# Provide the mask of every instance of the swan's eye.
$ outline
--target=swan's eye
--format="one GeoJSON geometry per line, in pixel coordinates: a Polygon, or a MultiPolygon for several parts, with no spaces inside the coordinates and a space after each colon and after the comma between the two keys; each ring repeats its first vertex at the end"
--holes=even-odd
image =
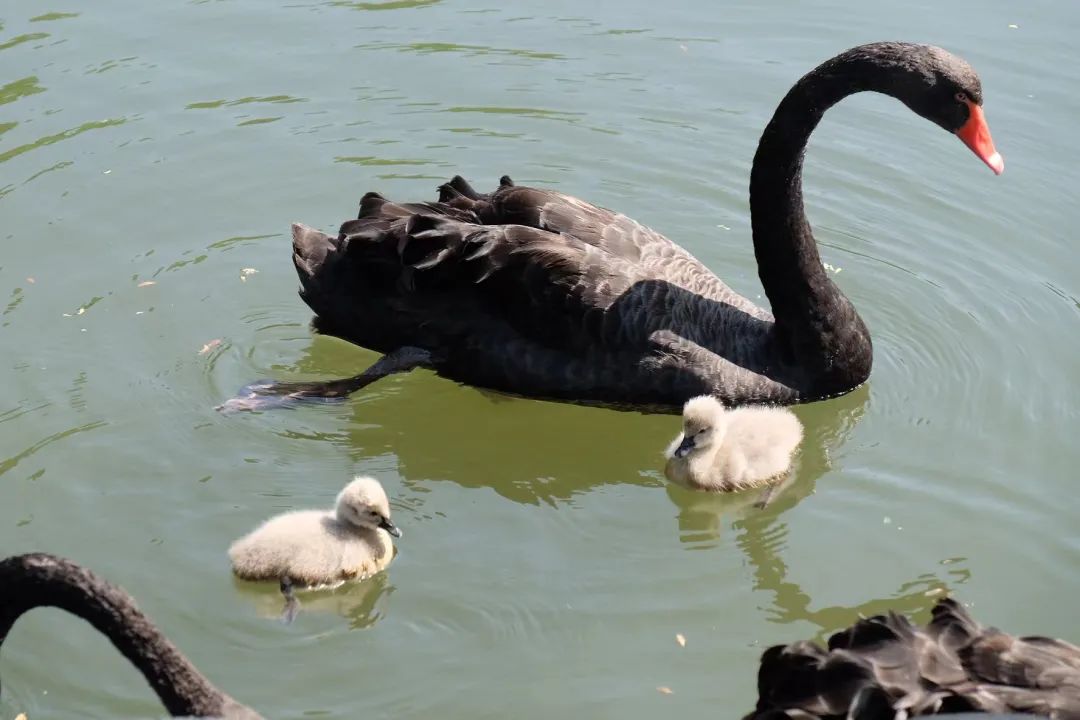
{"type": "Polygon", "coordinates": [[[955,99],[963,103],[971,102],[967,94],[961,91],[955,94],[955,99]]]}

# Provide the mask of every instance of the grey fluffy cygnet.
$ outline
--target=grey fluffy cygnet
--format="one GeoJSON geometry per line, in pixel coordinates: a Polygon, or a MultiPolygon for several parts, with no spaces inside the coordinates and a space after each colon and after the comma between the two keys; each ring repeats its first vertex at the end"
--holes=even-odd
{"type": "Polygon", "coordinates": [[[401,537],[401,531],[391,522],[388,498],[381,484],[374,478],[361,476],[354,479],[338,495],[333,510],[304,510],[285,513],[271,518],[233,544],[228,551],[234,575],[246,580],[278,580],[286,597],[285,620],[291,621],[299,606],[292,593],[293,584],[315,588],[336,586],[350,580],[363,579],[386,568],[393,558],[394,549],[391,537],[401,537]]]}
{"type": "Polygon", "coordinates": [[[727,410],[716,397],[704,395],[690,399],[683,407],[683,430],[666,449],[665,475],[671,482],[691,489],[725,492],[760,487],[776,480],[789,471],[793,454],[803,438],[803,426],[789,409],[778,407],[743,407],[727,410]]]}

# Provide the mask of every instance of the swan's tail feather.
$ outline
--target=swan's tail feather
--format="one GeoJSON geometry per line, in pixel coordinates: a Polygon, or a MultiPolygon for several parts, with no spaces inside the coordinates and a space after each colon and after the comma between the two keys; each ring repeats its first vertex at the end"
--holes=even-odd
{"type": "Polygon", "coordinates": [[[438,270],[441,265],[446,272],[441,276],[437,274],[431,277],[432,284],[451,282],[461,277],[456,271],[460,262],[473,269],[469,276],[473,282],[481,282],[503,265],[512,250],[506,243],[508,231],[501,227],[486,227],[444,216],[424,215],[414,215],[407,223],[405,237],[399,247],[402,262],[412,268],[422,271],[438,270]]]}
{"type": "Polygon", "coordinates": [[[459,195],[464,196],[472,200],[480,200],[483,196],[479,193],[460,175],[455,175],[450,181],[439,189],[447,188],[455,192],[459,195]]]}
{"type": "Polygon", "coordinates": [[[819,703],[816,680],[817,673],[827,655],[819,645],[807,642],[797,642],[787,646],[779,645],[768,648],[762,656],[758,674],[758,710],[764,710],[768,707],[786,708],[791,707],[817,707],[819,703]]]}
{"type": "Polygon", "coordinates": [[[954,652],[967,645],[976,637],[982,633],[982,628],[959,602],[951,598],[943,598],[932,610],[932,619],[927,626],[927,632],[941,645],[949,651],[954,652]]]}
{"type": "Polygon", "coordinates": [[[292,234],[293,260],[301,277],[315,277],[327,261],[328,256],[338,251],[339,244],[335,239],[321,232],[300,223],[293,223],[291,229],[292,234]]]}
{"type": "MultiPolygon", "coordinates": [[[[318,315],[325,315],[338,306],[368,304],[354,301],[395,292],[417,289],[415,271],[431,271],[446,264],[446,272],[426,272],[422,281],[430,287],[439,287],[455,279],[448,260],[455,257],[474,262],[488,253],[462,257],[462,249],[482,233],[496,228],[483,226],[477,211],[486,208],[494,194],[480,194],[460,175],[439,186],[439,200],[434,202],[396,203],[376,192],[368,192],[361,198],[357,218],[342,223],[336,238],[300,224],[293,225],[293,256],[303,287],[301,295],[318,315]],[[349,299],[339,297],[344,290],[351,294],[349,299]]],[[[513,187],[513,181],[505,175],[500,180],[500,189],[513,187]]],[[[481,270],[476,274],[483,276],[488,274],[481,270]]]]}

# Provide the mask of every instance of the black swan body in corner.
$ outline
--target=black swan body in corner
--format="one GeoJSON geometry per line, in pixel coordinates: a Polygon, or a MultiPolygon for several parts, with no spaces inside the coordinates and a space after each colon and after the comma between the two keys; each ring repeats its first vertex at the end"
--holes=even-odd
{"type": "Polygon", "coordinates": [[[900,720],[915,716],[977,712],[1010,718],[1037,715],[1059,720],[1080,720],[1080,647],[1060,640],[1039,636],[1016,637],[977,623],[959,603],[946,597],[933,608],[931,622],[924,628],[917,627],[904,617],[893,613],[863,619],[830,637],[827,650],[813,643],[803,642],[771,647],[763,653],[759,670],[757,707],[743,720],[900,720]]]}
{"type": "Polygon", "coordinates": [[[136,606],[132,598],[121,589],[106,582],[88,570],[68,560],[43,553],[35,553],[9,557],[0,562],[0,646],[4,642],[11,628],[22,614],[37,607],[51,606],[65,610],[86,620],[106,636],[145,677],[171,715],[177,717],[218,717],[230,720],[261,720],[261,716],[218,689],[194,667],[191,663],[136,606]]]}
{"type": "Polygon", "coordinates": [[[398,204],[370,192],[362,199],[358,219],[345,222],[336,238],[300,225],[293,225],[293,259],[302,285],[301,296],[316,314],[318,330],[387,354],[360,376],[323,383],[271,383],[252,385],[220,409],[257,409],[302,399],[337,399],[387,374],[425,365],[456,381],[527,396],[621,406],[675,409],[692,396],[711,393],[729,404],[807,402],[847,393],[868,379],[872,362],[872,339],[854,307],[824,270],[803,206],[801,166],[809,137],[827,109],[851,93],[874,91],[894,96],[915,112],[957,136],[997,174],[1004,170],[982,113],[982,91],[978,75],[965,61],[937,47],[886,41],[856,47],[830,59],[800,79],[781,102],[760,139],[749,183],[754,252],[771,313],[737,294],[685,249],[628,217],[551,190],[516,186],[506,176],[491,194],[478,194],[459,176],[441,187],[438,202],[398,204]]]}

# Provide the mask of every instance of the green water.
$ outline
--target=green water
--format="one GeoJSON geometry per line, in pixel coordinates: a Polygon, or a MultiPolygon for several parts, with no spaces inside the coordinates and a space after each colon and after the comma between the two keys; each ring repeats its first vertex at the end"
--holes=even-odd
{"type": "MultiPolygon", "coordinates": [[[[39,549],[69,556],[121,584],[213,681],[269,717],[387,718],[734,717],[753,706],[757,657],[768,644],[821,635],[888,605],[925,616],[937,593],[954,592],[984,620],[1008,629],[1080,639],[1076,418],[1080,389],[1080,265],[1076,253],[1078,5],[972,0],[881,5],[843,0],[672,3],[443,1],[70,3],[0,1],[0,547],[3,555],[39,549]],[[880,38],[936,42],[968,58],[983,75],[988,119],[1007,171],[998,179],[955,139],[881,96],[853,97],[828,115],[808,151],[806,198],[824,256],[872,329],[877,357],[870,385],[839,399],[796,409],[808,430],[793,482],[769,508],[664,488],[660,452],[676,430],[676,419],[505,398],[417,372],[378,383],[342,405],[224,418],[211,407],[257,377],[322,378],[355,373],[376,355],[311,333],[288,252],[292,220],[334,230],[368,189],[403,199],[427,199],[456,171],[487,189],[504,173],[624,211],[672,236],[752,299],[761,295],[748,236],[747,182],[756,139],[778,100],[799,75],[843,48],[880,38]],[[326,506],[354,472],[381,478],[405,534],[390,572],[370,583],[309,597],[292,627],[277,623],[277,589],[234,583],[224,553],[229,543],[265,517],[290,508],[326,506]]],[[[84,622],[44,609],[21,620],[2,649],[0,716],[148,718],[164,714],[142,679],[84,622]]]]}

